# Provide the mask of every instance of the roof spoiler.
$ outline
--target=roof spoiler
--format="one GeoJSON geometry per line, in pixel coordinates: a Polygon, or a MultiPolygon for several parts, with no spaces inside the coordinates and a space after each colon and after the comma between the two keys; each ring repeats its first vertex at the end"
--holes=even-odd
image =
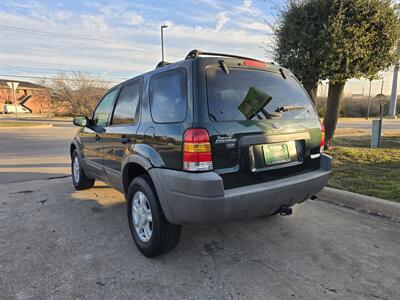
{"type": "Polygon", "coordinates": [[[202,56],[217,56],[235,58],[249,60],[251,60],[265,63],[266,62],[255,59],[252,58],[235,55],[219,53],[210,52],[206,52],[195,49],[195,50],[190,51],[187,55],[185,59],[191,59],[196,58],[202,56]]]}

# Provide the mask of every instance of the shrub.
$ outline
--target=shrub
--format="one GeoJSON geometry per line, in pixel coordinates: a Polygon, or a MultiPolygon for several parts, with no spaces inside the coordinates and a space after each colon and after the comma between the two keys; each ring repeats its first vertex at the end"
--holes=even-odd
{"type": "MultiPolygon", "coordinates": [[[[346,97],[341,104],[340,113],[340,117],[360,117],[364,118],[367,116],[368,106],[368,97],[358,98],[346,97]]],[[[380,115],[380,103],[383,103],[383,116],[387,115],[390,103],[390,99],[386,96],[383,100],[377,97],[371,97],[370,104],[370,108],[369,117],[376,117],[380,115]]],[[[319,97],[316,102],[317,111],[319,116],[323,117],[326,111],[326,98],[319,97]]],[[[397,114],[400,114],[400,102],[398,99],[397,104],[397,114]]]]}

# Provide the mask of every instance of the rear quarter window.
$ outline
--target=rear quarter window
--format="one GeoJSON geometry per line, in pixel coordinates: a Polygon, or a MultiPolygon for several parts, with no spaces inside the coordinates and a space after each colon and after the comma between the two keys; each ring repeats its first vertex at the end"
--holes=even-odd
{"type": "Polygon", "coordinates": [[[187,110],[187,75],[185,69],[176,69],[153,76],[150,81],[150,108],[153,121],[159,123],[177,123],[185,121],[187,110]]]}
{"type": "Polygon", "coordinates": [[[111,124],[114,125],[127,125],[135,123],[138,120],[135,120],[138,105],[140,98],[140,82],[135,82],[135,83],[125,86],[121,89],[118,97],[114,111],[111,124]]]}
{"type": "Polygon", "coordinates": [[[269,113],[273,113],[278,109],[282,107],[295,106],[305,108],[282,112],[280,118],[287,119],[312,118],[316,117],[315,111],[308,96],[297,80],[293,76],[287,75],[285,80],[281,74],[269,71],[233,68],[229,68],[228,74],[219,68],[207,68],[206,73],[208,103],[210,119],[214,121],[232,121],[266,119],[269,113]]]}

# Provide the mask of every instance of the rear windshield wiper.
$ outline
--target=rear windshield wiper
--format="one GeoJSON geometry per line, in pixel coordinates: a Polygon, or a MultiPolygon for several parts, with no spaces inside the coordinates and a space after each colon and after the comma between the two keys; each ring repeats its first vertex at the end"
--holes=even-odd
{"type": "Polygon", "coordinates": [[[284,112],[298,110],[305,110],[307,109],[303,106],[280,106],[282,107],[278,107],[275,111],[276,112],[280,112],[278,113],[284,112]]]}
{"type": "Polygon", "coordinates": [[[251,116],[249,119],[250,120],[256,116],[259,120],[260,120],[264,119],[258,114],[262,113],[260,114],[264,115],[265,119],[279,118],[281,117],[281,113],[279,112],[268,112],[267,110],[263,109],[261,109],[261,110],[251,116]]]}
{"type": "Polygon", "coordinates": [[[258,119],[262,119],[259,115],[259,113],[262,113],[266,119],[279,118],[281,117],[282,112],[292,111],[297,110],[306,110],[306,108],[302,106],[281,106],[283,107],[279,107],[273,112],[269,112],[264,109],[262,109],[255,114],[249,119],[251,119],[255,116],[257,116],[258,119]]]}
{"type": "Polygon", "coordinates": [[[211,113],[209,113],[209,116],[211,120],[217,122],[218,121],[216,117],[211,113]]]}

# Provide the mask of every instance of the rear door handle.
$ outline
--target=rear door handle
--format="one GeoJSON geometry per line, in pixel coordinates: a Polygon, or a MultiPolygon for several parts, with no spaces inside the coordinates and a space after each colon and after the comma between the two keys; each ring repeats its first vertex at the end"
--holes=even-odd
{"type": "Polygon", "coordinates": [[[130,142],[132,140],[128,137],[123,137],[119,138],[119,140],[122,144],[126,144],[130,142]]]}

